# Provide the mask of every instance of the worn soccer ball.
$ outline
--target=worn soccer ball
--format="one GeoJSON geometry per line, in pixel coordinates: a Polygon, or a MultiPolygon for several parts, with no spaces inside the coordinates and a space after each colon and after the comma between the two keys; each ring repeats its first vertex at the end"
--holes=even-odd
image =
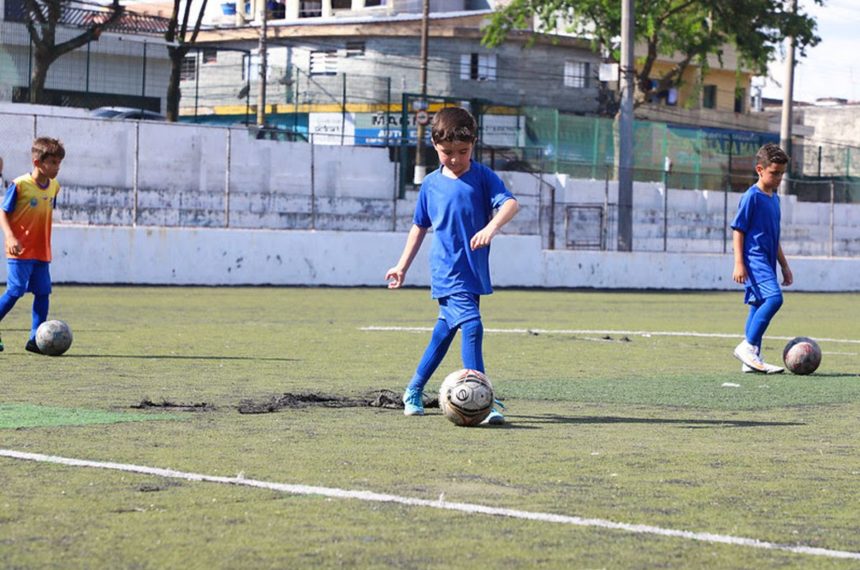
{"type": "Polygon", "coordinates": [[[783,358],[786,368],[790,370],[793,374],[804,375],[811,374],[819,367],[822,356],[821,349],[815,340],[807,337],[797,337],[788,342],[783,351],[783,358]]]}
{"type": "Polygon", "coordinates": [[[70,348],[73,338],[72,332],[68,324],[63,321],[57,320],[49,320],[41,324],[38,328],[36,334],[35,341],[40,351],[44,354],[51,356],[58,356],[64,353],[70,348]]]}
{"type": "Polygon", "coordinates": [[[492,385],[489,379],[481,372],[469,369],[461,369],[448,375],[441,385],[439,395],[439,405],[444,415],[453,423],[459,426],[475,426],[479,424],[490,414],[494,401],[494,394],[492,385]]]}

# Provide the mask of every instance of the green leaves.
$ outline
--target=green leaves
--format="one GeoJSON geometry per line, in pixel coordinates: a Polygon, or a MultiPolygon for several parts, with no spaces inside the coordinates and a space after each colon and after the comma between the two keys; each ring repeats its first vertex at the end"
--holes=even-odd
{"type": "MultiPolygon", "coordinates": [[[[806,48],[816,45],[821,39],[815,34],[816,22],[802,12],[793,13],[791,0],[641,0],[636,2],[635,27],[637,43],[645,46],[645,54],[637,63],[637,81],[643,96],[647,96],[652,78],[658,81],[660,90],[679,85],[683,68],[691,61],[705,61],[710,56],[721,58],[726,45],[732,46],[737,53],[740,64],[754,74],[765,74],[770,60],[774,59],[781,43],[787,36],[794,36],[800,55],[804,55],[806,48]],[[655,61],[660,57],[678,59],[682,63],[658,77],[651,77],[655,61]]],[[[617,60],[621,22],[621,3],[617,0],[514,0],[509,4],[497,11],[484,31],[483,44],[491,47],[499,45],[513,32],[551,33],[558,31],[576,32],[595,38],[595,47],[606,46],[617,60]],[[540,23],[534,30],[531,24],[534,16],[540,23]],[[569,23],[563,31],[558,24],[563,21],[569,23]]]]}

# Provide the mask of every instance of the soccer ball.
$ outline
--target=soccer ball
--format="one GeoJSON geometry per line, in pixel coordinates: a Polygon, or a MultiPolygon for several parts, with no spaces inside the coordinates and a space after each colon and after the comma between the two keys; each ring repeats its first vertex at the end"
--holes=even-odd
{"type": "Polygon", "coordinates": [[[51,356],[58,356],[64,353],[70,348],[73,338],[72,332],[68,324],[63,321],[57,320],[49,320],[41,324],[38,328],[36,334],[35,341],[40,351],[44,354],[51,356]]]}
{"type": "Polygon", "coordinates": [[[490,414],[494,401],[494,394],[492,385],[489,379],[481,372],[469,369],[461,369],[448,375],[441,385],[439,395],[439,405],[444,415],[453,423],[459,426],[475,426],[479,424],[490,414]]]}
{"type": "Polygon", "coordinates": [[[786,366],[792,373],[800,375],[810,374],[816,370],[820,364],[822,356],[821,349],[815,340],[807,337],[797,337],[788,342],[783,351],[783,359],[786,366]]]}

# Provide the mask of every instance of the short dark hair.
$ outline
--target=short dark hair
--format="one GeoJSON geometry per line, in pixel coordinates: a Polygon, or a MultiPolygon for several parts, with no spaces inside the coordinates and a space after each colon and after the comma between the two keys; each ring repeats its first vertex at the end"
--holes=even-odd
{"type": "Polygon", "coordinates": [[[431,138],[434,143],[449,142],[459,141],[460,142],[474,142],[477,138],[477,123],[474,117],[466,109],[459,107],[446,107],[435,113],[431,125],[431,138]]]}
{"type": "Polygon", "coordinates": [[[43,161],[51,155],[61,160],[65,157],[65,150],[61,141],[57,139],[48,137],[39,137],[34,140],[32,145],[31,152],[33,160],[43,161]]]}
{"type": "Polygon", "coordinates": [[[760,148],[756,154],[755,158],[756,162],[756,166],[760,165],[766,168],[771,164],[787,164],[790,159],[786,152],[778,145],[774,143],[767,143],[760,148]]]}

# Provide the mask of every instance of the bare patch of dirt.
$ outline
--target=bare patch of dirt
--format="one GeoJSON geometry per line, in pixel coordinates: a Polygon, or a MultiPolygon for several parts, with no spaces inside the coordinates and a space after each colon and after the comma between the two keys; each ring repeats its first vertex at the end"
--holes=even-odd
{"type": "Polygon", "coordinates": [[[168,409],[178,411],[189,411],[193,412],[210,411],[215,411],[215,406],[204,402],[196,403],[177,403],[166,400],[159,402],[154,402],[148,398],[144,398],[140,403],[131,405],[130,408],[137,409],[168,409]]]}
{"type": "MultiPolygon", "coordinates": [[[[272,413],[285,409],[295,409],[316,406],[332,408],[365,407],[392,409],[403,409],[404,405],[401,399],[401,393],[388,390],[375,390],[362,396],[352,397],[310,392],[295,393],[287,393],[258,401],[248,399],[240,402],[238,408],[239,413],[246,414],[272,413]]],[[[424,395],[424,408],[438,407],[438,397],[424,395]]]]}

